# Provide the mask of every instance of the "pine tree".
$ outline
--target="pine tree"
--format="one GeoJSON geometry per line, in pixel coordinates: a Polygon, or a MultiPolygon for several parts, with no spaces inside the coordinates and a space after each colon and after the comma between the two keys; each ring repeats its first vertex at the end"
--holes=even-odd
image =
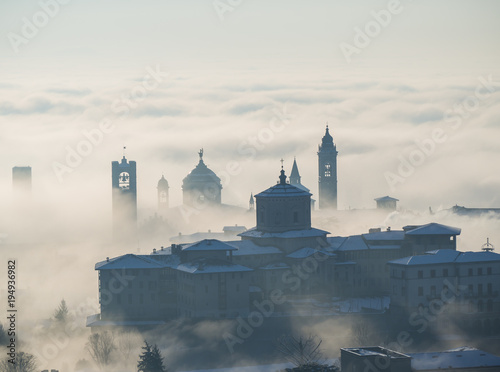
{"type": "Polygon", "coordinates": [[[166,372],[167,370],[163,364],[163,358],[159,349],[156,344],[152,346],[145,341],[145,346],[142,347],[143,353],[139,356],[139,360],[137,366],[139,372],[166,372]]]}
{"type": "Polygon", "coordinates": [[[58,308],[54,311],[54,319],[59,322],[64,322],[66,321],[68,316],[68,312],[69,312],[64,299],[62,299],[60,304],[58,308]]]}

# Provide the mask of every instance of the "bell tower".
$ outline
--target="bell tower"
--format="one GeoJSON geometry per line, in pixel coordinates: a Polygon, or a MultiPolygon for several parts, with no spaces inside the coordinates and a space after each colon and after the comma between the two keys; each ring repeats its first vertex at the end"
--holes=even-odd
{"type": "Polygon", "coordinates": [[[318,148],[318,161],[319,183],[319,209],[337,209],[337,151],[331,135],[330,136],[328,125],[326,127],[326,132],[322,139],[322,143],[318,148]]]}
{"type": "Polygon", "coordinates": [[[158,182],[157,188],[158,194],[158,208],[159,212],[167,210],[169,207],[169,188],[168,181],[164,178],[163,174],[162,177],[158,182]]]}
{"type": "Polygon", "coordinates": [[[127,160],[124,154],[120,162],[116,161],[112,161],[112,201],[113,223],[113,239],[116,241],[123,241],[135,237],[137,230],[137,194],[136,171],[136,162],[127,160]]]}

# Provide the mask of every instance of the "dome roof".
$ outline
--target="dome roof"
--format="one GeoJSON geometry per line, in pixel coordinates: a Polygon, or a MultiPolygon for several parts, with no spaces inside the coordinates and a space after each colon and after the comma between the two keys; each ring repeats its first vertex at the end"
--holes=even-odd
{"type": "Polygon", "coordinates": [[[168,182],[164,177],[164,175],[162,175],[162,178],[158,181],[158,185],[157,188],[169,188],[168,182]]]}
{"type": "Polygon", "coordinates": [[[266,190],[261,192],[255,196],[256,198],[263,197],[298,197],[311,196],[312,194],[300,188],[290,184],[286,182],[286,177],[282,168],[280,178],[280,182],[274,186],[271,187],[266,190]]]}
{"type": "Polygon", "coordinates": [[[200,158],[198,165],[184,178],[183,183],[183,188],[190,184],[213,183],[220,185],[221,181],[219,177],[210,169],[206,166],[203,160],[203,150],[200,150],[199,154],[200,158]]]}

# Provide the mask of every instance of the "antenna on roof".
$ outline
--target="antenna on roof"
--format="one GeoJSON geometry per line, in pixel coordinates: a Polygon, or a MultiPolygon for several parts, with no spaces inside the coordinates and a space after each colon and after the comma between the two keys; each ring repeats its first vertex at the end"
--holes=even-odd
{"type": "Polygon", "coordinates": [[[481,246],[481,249],[486,252],[490,252],[494,250],[494,246],[489,242],[489,238],[487,238],[487,242],[481,246]]]}

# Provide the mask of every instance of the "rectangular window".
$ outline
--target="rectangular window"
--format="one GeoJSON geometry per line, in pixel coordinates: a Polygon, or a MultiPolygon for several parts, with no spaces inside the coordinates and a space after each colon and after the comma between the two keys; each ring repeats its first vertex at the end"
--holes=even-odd
{"type": "Polygon", "coordinates": [[[448,277],[448,269],[443,269],[443,275],[444,277],[448,277]]]}
{"type": "Polygon", "coordinates": [[[492,273],[492,269],[493,268],[489,267],[487,269],[487,275],[491,275],[492,273]]]}
{"type": "Polygon", "coordinates": [[[482,284],[478,284],[478,295],[482,295],[483,293],[483,288],[482,284]]]}
{"type": "Polygon", "coordinates": [[[419,270],[418,273],[418,279],[422,279],[423,277],[423,270],[419,270]]]}
{"type": "Polygon", "coordinates": [[[436,270],[432,269],[434,270],[431,270],[431,278],[434,278],[436,275],[436,270]]]}
{"type": "Polygon", "coordinates": [[[488,283],[487,286],[488,295],[491,295],[492,293],[492,283],[488,283]]]}
{"type": "Polygon", "coordinates": [[[477,271],[477,275],[482,275],[482,268],[478,268],[477,271]]]}
{"type": "Polygon", "coordinates": [[[474,269],[470,268],[468,270],[468,276],[473,276],[473,270],[474,269]]]}

